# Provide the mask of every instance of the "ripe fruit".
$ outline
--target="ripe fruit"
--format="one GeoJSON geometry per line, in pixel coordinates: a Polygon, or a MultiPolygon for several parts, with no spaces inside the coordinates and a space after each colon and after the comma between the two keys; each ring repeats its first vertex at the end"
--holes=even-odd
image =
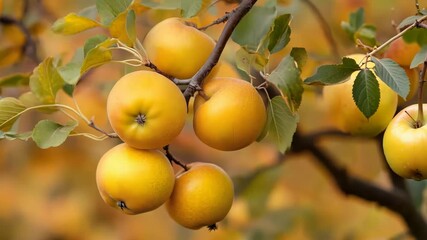
{"type": "MultiPolygon", "coordinates": [[[[377,77],[380,89],[380,101],[379,106],[374,115],[367,119],[355,104],[352,95],[352,87],[358,72],[354,72],[351,76],[349,80],[343,83],[324,87],[323,92],[324,99],[332,119],[333,123],[339,130],[356,135],[371,137],[375,136],[384,130],[393,117],[396,110],[398,101],[397,94],[377,77]]],[[[360,62],[365,55],[360,54],[347,56],[356,60],[356,62],[360,62]]],[[[374,63],[368,63],[368,67],[370,68],[374,67],[374,63]]]]}
{"type": "Polygon", "coordinates": [[[261,133],[266,122],[266,110],[262,99],[254,87],[248,82],[235,78],[217,77],[219,78],[207,79],[202,86],[203,92],[206,96],[197,95],[194,104],[194,111],[193,126],[196,134],[200,140],[209,146],[220,150],[227,151],[237,150],[247,146],[256,140],[261,133]]]}
{"type": "Polygon", "coordinates": [[[192,77],[202,66],[206,61],[215,46],[215,42],[207,35],[189,24],[182,19],[176,18],[168,18],[154,26],[147,34],[144,40],[143,45],[147,53],[149,59],[158,69],[167,74],[180,79],[187,79],[192,77]]]}
{"type": "Polygon", "coordinates": [[[409,43],[405,42],[402,38],[398,38],[398,39],[391,43],[390,45],[385,52],[384,55],[385,58],[389,58],[393,60],[397,63],[402,66],[410,66],[411,63],[413,59],[416,54],[420,50],[420,46],[416,43],[409,43]]]}
{"type": "Polygon", "coordinates": [[[136,149],[131,147],[125,143],[123,143],[114,147],[104,154],[98,164],[96,172],[96,182],[102,198],[106,203],[115,208],[120,209],[127,214],[137,214],[153,210],[165,203],[172,193],[175,179],[173,169],[169,161],[162,152],[155,150],[148,150],[136,149]]]}
{"type": "Polygon", "coordinates": [[[173,192],[170,198],[166,203],[166,207],[169,214],[177,223],[187,228],[194,229],[198,229],[202,227],[207,226],[211,228],[215,228],[215,224],[225,218],[231,207],[233,201],[234,189],[232,181],[225,171],[216,165],[208,163],[203,163],[200,162],[188,164],[188,171],[182,171],[177,174],[176,180],[173,192]]]}
{"type": "MultiPolygon", "coordinates": [[[[414,104],[405,108],[395,116],[388,126],[384,134],[383,143],[383,148],[386,159],[389,165],[394,172],[402,177],[418,180],[427,179],[427,124],[417,128],[414,119],[417,119],[418,115],[418,105],[414,104]]],[[[427,119],[427,104],[423,104],[424,119],[427,119]]]]}
{"type": "Polygon", "coordinates": [[[107,101],[107,112],[110,123],[113,129],[123,141],[136,148],[145,149],[151,149],[160,148],[166,145],[179,134],[184,125],[187,111],[186,102],[178,87],[171,81],[165,77],[155,72],[145,71],[136,71],[123,76],[114,86],[109,94],[107,101]]]}
{"type": "Polygon", "coordinates": [[[399,95],[398,100],[399,105],[403,103],[412,99],[417,93],[419,85],[419,80],[418,71],[415,69],[410,69],[409,67],[405,66],[401,67],[405,70],[406,74],[408,77],[410,84],[410,88],[407,98],[406,96],[406,101],[401,97],[399,95]]]}

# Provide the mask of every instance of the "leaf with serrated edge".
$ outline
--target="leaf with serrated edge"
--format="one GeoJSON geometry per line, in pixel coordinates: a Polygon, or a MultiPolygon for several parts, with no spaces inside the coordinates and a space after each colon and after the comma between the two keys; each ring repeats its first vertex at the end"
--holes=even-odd
{"type": "Polygon", "coordinates": [[[279,51],[282,49],[289,43],[290,39],[291,29],[289,25],[291,19],[291,15],[289,14],[285,14],[278,16],[274,21],[274,22],[272,26],[273,29],[269,36],[269,41],[268,48],[271,53],[274,53],[279,51]]]}
{"type": "Polygon", "coordinates": [[[185,18],[190,18],[194,16],[199,12],[202,7],[202,0],[181,0],[181,15],[185,18]]]}
{"type": "Polygon", "coordinates": [[[114,19],[127,9],[132,2],[132,0],[96,0],[96,6],[102,24],[106,26],[109,26],[114,19]]]}
{"type": "Polygon", "coordinates": [[[83,74],[92,68],[96,67],[111,61],[112,59],[112,51],[108,48],[117,43],[117,39],[108,39],[101,43],[100,43],[90,50],[85,57],[80,73],[83,74]]]}
{"type": "Polygon", "coordinates": [[[282,96],[277,96],[270,100],[268,108],[268,116],[267,120],[268,128],[268,136],[276,145],[279,151],[283,153],[291,146],[293,135],[296,130],[298,119],[297,115],[293,114],[288,107],[282,96]]]}
{"type": "Polygon", "coordinates": [[[29,85],[31,90],[42,103],[47,104],[55,103],[56,96],[57,92],[61,89],[64,84],[64,81],[58,72],[56,68],[53,63],[53,58],[47,58],[34,69],[33,73],[30,77],[29,85]]]}
{"type": "Polygon", "coordinates": [[[424,63],[425,60],[427,55],[427,45],[424,45],[420,50],[414,57],[410,65],[410,67],[411,69],[416,67],[421,64],[424,63]]]}
{"type": "Polygon", "coordinates": [[[403,98],[406,99],[410,89],[410,83],[407,75],[406,74],[405,70],[392,60],[387,58],[382,59],[378,59],[374,57],[371,58],[375,65],[374,70],[377,76],[392,89],[403,98]]]}
{"type": "Polygon", "coordinates": [[[32,137],[37,146],[44,149],[51,147],[55,147],[61,145],[67,138],[73,129],[77,126],[77,122],[73,122],[66,125],[62,125],[52,121],[48,120],[42,120],[37,123],[33,130],[32,137]]]}
{"type": "Polygon", "coordinates": [[[72,35],[92,28],[96,27],[100,25],[99,23],[91,19],[81,16],[78,15],[74,13],[71,13],[66,16],[65,17],[58,20],[53,24],[52,28],[53,32],[60,34],[67,35],[72,35]]]}
{"type": "Polygon", "coordinates": [[[319,67],[314,75],[308,78],[304,81],[306,84],[310,84],[319,83],[325,85],[337,84],[346,81],[350,77],[352,73],[361,69],[354,59],[344,57],[341,64],[335,65],[324,65],[319,67]]]}
{"type": "Polygon", "coordinates": [[[300,105],[302,98],[302,94],[304,89],[303,84],[300,77],[300,71],[297,66],[294,60],[291,56],[284,57],[282,60],[273,72],[268,76],[267,80],[275,84],[287,98],[291,106],[292,111],[297,111],[300,105]]]}
{"type": "Polygon", "coordinates": [[[0,101],[0,130],[5,131],[3,130],[8,130],[12,127],[13,123],[17,120],[19,116],[26,108],[22,102],[15,98],[11,97],[7,97],[5,98],[1,98],[0,101]]]}
{"type": "Polygon", "coordinates": [[[378,81],[372,71],[368,69],[363,69],[357,75],[353,85],[352,91],[353,99],[359,109],[364,115],[368,119],[376,112],[379,106],[380,98],[380,92],[379,85],[378,81]]]}

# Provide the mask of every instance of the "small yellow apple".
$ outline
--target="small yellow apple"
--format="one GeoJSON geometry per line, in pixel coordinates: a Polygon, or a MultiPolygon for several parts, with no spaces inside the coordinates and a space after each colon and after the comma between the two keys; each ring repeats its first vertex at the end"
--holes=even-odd
{"type": "Polygon", "coordinates": [[[177,86],[167,78],[155,72],[142,70],[129,73],[124,76],[114,85],[109,94],[107,101],[107,110],[108,118],[113,129],[123,141],[133,147],[143,149],[152,149],[161,148],[169,143],[180,133],[184,126],[187,112],[187,108],[185,98],[177,86]]]}
{"type": "MultiPolygon", "coordinates": [[[[334,125],[341,131],[355,135],[370,137],[376,136],[385,129],[393,117],[397,108],[398,99],[397,94],[377,77],[379,83],[380,93],[380,101],[379,106],[374,115],[367,119],[355,104],[352,94],[352,87],[358,72],[358,70],[351,75],[349,80],[340,84],[325,86],[323,90],[324,101],[331,117],[334,125]]],[[[360,54],[347,56],[359,62],[363,59],[364,55],[360,54]]],[[[367,67],[371,68],[374,66],[374,63],[370,62],[367,67]]]]}
{"type": "Polygon", "coordinates": [[[267,116],[265,106],[261,97],[257,91],[250,83],[243,80],[234,78],[219,77],[205,80],[202,87],[204,95],[198,94],[195,99],[194,106],[193,128],[198,138],[207,145],[218,150],[229,151],[237,150],[246,147],[257,139],[261,133],[265,125],[267,116]]]}
{"type": "Polygon", "coordinates": [[[143,42],[143,46],[148,56],[149,61],[153,63],[158,69],[167,74],[180,79],[187,79],[192,77],[204,64],[213,50],[215,43],[208,35],[200,31],[186,22],[184,19],[176,18],[168,18],[155,25],[147,34],[143,42]]]}
{"type": "Polygon", "coordinates": [[[198,229],[206,226],[211,228],[215,228],[215,224],[225,218],[232,205],[234,194],[234,189],[232,181],[226,172],[218,166],[210,163],[195,162],[188,165],[189,170],[185,171],[184,170],[177,174],[176,180],[173,192],[170,198],[166,203],[166,208],[170,216],[179,224],[187,228],[194,229],[198,229]]]}
{"type": "MultiPolygon", "coordinates": [[[[402,177],[418,180],[427,179],[427,125],[417,126],[415,121],[418,117],[418,105],[414,104],[405,108],[398,113],[389,124],[384,134],[383,143],[383,148],[386,159],[389,165],[394,172],[402,177]]],[[[424,119],[427,120],[427,104],[423,104],[424,119]]]]}
{"type": "Polygon", "coordinates": [[[102,198],[107,204],[128,214],[137,214],[153,210],[157,208],[167,201],[173,190],[175,178],[173,169],[169,161],[163,153],[158,150],[148,150],[136,149],[131,147],[124,142],[112,148],[104,154],[98,164],[96,172],[96,182],[102,198]]]}

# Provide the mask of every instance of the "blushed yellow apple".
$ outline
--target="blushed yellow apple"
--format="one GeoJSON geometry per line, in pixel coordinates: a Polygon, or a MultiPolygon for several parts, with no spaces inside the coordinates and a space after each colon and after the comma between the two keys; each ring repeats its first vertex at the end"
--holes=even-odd
{"type": "MultiPolygon", "coordinates": [[[[384,134],[383,143],[383,148],[386,159],[389,165],[394,172],[402,177],[418,180],[427,179],[427,125],[424,124],[418,128],[415,121],[418,117],[418,105],[414,104],[405,108],[398,113],[389,124],[384,134]]],[[[427,104],[423,104],[424,119],[427,120],[427,104]]]]}
{"type": "Polygon", "coordinates": [[[171,218],[184,227],[192,229],[198,229],[205,226],[213,229],[217,226],[215,224],[225,218],[232,205],[234,196],[234,188],[232,180],[224,170],[218,166],[210,163],[195,162],[188,165],[188,171],[183,170],[177,174],[174,189],[170,198],[166,203],[166,208],[171,218]]]}
{"type": "Polygon", "coordinates": [[[107,110],[108,118],[113,129],[123,141],[133,147],[141,149],[154,149],[161,148],[171,142],[181,131],[185,123],[187,108],[185,98],[179,89],[172,81],[156,72],[142,70],[129,73],[124,76],[114,85],[109,94],[107,101],[107,110]]]}
{"type": "Polygon", "coordinates": [[[213,50],[215,43],[208,35],[187,23],[184,19],[176,18],[168,18],[155,25],[147,34],[143,42],[143,46],[148,56],[149,61],[153,63],[158,69],[167,74],[180,79],[187,79],[192,77],[204,64],[213,50]]]}
{"type": "Polygon", "coordinates": [[[124,142],[112,148],[104,154],[98,164],[96,172],[96,181],[101,196],[105,202],[111,206],[120,210],[127,214],[137,214],[153,210],[157,208],[167,201],[173,190],[175,178],[173,169],[169,161],[161,151],[157,150],[148,150],[136,149],[131,147],[124,142]]]}
{"type": "MultiPolygon", "coordinates": [[[[351,75],[349,80],[340,84],[325,86],[323,90],[323,94],[325,103],[334,126],[336,126],[341,131],[355,135],[370,137],[376,136],[385,129],[393,117],[397,108],[398,99],[397,94],[377,77],[379,83],[380,93],[380,101],[379,106],[374,115],[367,119],[354,103],[352,92],[352,87],[358,72],[358,70],[351,75]]],[[[363,59],[364,55],[360,54],[347,56],[354,59],[358,63],[363,59]]],[[[369,61],[368,66],[370,68],[374,67],[374,63],[370,62],[369,61]]]]}
{"type": "Polygon", "coordinates": [[[203,84],[202,88],[204,95],[198,93],[194,102],[194,111],[193,126],[195,133],[199,139],[207,145],[218,150],[228,151],[237,150],[246,147],[257,139],[261,133],[265,125],[267,116],[265,107],[262,99],[255,88],[250,83],[240,79],[234,78],[219,77],[217,78],[206,79],[203,84]]]}

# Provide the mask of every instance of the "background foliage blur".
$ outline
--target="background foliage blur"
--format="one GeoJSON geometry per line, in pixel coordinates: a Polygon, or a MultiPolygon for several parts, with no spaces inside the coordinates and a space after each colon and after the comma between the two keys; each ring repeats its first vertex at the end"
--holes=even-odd
{"type": "MultiPolygon", "coordinates": [[[[60,147],[43,150],[38,149],[33,142],[0,141],[0,239],[182,239],[388,239],[400,236],[407,231],[404,223],[397,215],[370,202],[342,194],[328,175],[310,154],[288,154],[282,163],[277,164],[277,150],[267,143],[255,143],[245,149],[234,152],[222,152],[208,148],[195,137],[189,116],[188,124],[180,135],[171,145],[171,151],[184,162],[202,161],[213,162],[223,167],[235,180],[237,194],[231,211],[225,220],[219,224],[219,230],[214,232],[203,229],[197,231],[187,230],[173,222],[162,207],[152,212],[135,216],[128,216],[106,205],[99,196],[95,181],[96,164],[102,154],[119,142],[111,139],[98,142],[80,137],[73,137],[60,147]]],[[[53,22],[71,12],[77,12],[95,2],[84,0],[0,0],[0,15],[21,19],[36,41],[37,51],[40,59],[50,56],[61,56],[65,59],[70,59],[75,49],[82,46],[87,38],[101,32],[96,29],[68,37],[57,35],[51,32],[50,27],[53,22]]],[[[367,22],[376,26],[378,41],[383,42],[396,33],[393,22],[399,23],[402,19],[416,12],[414,1],[398,0],[322,0],[313,1],[324,15],[332,30],[341,56],[359,51],[354,46],[340,26],[341,21],[347,21],[349,14],[364,6],[367,22]]],[[[331,47],[327,43],[317,19],[302,0],[279,0],[293,14],[291,42],[287,48],[272,57],[271,68],[293,47],[305,47],[309,55],[309,61],[303,73],[303,78],[312,74],[318,64],[332,61],[331,47]]],[[[390,186],[377,142],[372,140],[347,138],[327,138],[320,144],[337,159],[339,165],[346,167],[350,173],[378,184],[386,188],[390,186]]],[[[111,63],[91,71],[78,86],[75,93],[83,112],[89,117],[93,116],[97,125],[110,131],[105,109],[106,97],[110,88],[126,69],[122,65],[111,63]]],[[[13,73],[29,73],[37,64],[27,57],[23,57],[21,49],[26,40],[25,35],[15,25],[0,25],[0,77],[13,73]]],[[[329,128],[328,119],[317,88],[307,87],[300,110],[300,130],[305,133],[329,128]]],[[[142,9],[138,19],[138,35],[141,40],[149,28],[162,19],[179,12],[142,9]]],[[[203,26],[237,6],[220,1],[196,19],[203,26]]],[[[44,114],[33,112],[24,116],[20,123],[21,128],[31,128],[44,114]]],[[[234,67],[233,62],[236,46],[230,40],[222,59],[234,67]]],[[[3,88],[1,96],[17,96],[25,89],[3,88]]],[[[208,29],[207,33],[217,39],[223,24],[208,29]]],[[[59,101],[71,105],[73,101],[64,94],[60,94],[59,101]]],[[[80,130],[96,133],[91,128],[81,125],[80,130]]],[[[416,204],[422,208],[421,195],[416,204]]],[[[422,192],[423,185],[418,184],[418,192],[422,192]]],[[[421,0],[421,6],[427,6],[427,2],[421,0]]],[[[64,116],[56,115],[60,122],[64,116]]]]}

